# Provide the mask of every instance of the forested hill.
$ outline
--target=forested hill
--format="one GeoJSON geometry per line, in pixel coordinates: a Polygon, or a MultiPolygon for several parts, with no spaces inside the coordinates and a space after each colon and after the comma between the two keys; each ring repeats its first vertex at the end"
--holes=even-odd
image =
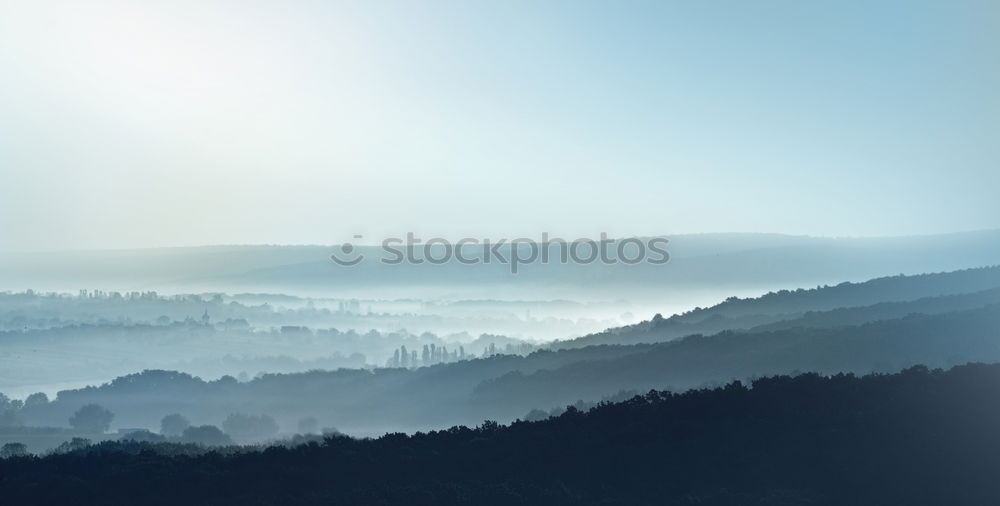
{"type": "Polygon", "coordinates": [[[569,350],[536,352],[526,357],[502,356],[415,369],[348,370],[266,375],[245,383],[229,378],[208,382],[175,372],[153,371],[122,377],[102,386],[61,392],[55,401],[23,411],[30,424],[60,425],[82,406],[94,402],[116,413],[116,422],[126,427],[156,427],[163,415],[181,413],[200,424],[216,424],[234,412],[265,413],[275,417],[281,425],[293,427],[297,419],[312,416],[349,433],[376,433],[470,423],[487,418],[508,421],[536,408],[547,409],[581,400],[596,401],[624,390],[643,391],[653,388],[685,389],[751,377],[800,371],[839,372],[896,371],[919,362],[935,367],[977,361],[1000,362],[1000,304],[971,310],[931,315],[915,315],[856,326],[810,329],[797,328],[754,333],[725,332],[712,336],[694,336],[666,343],[625,346],[595,346],[569,350]]]}
{"type": "Polygon", "coordinates": [[[945,372],[916,367],[895,375],[773,377],[715,389],[676,394],[657,392],[582,412],[572,409],[557,418],[502,426],[492,423],[412,435],[392,434],[369,441],[336,436],[318,444],[261,451],[193,454],[145,443],[107,443],[58,456],[0,459],[0,494],[5,504],[46,504],[135,505],[160,504],[241,505],[261,504],[506,505],[518,504],[839,505],[847,504],[976,505],[1000,503],[996,478],[1000,469],[1000,365],[966,365],[945,372]]]}
{"type": "Polygon", "coordinates": [[[572,363],[608,359],[649,350],[649,345],[615,347],[592,347],[555,353],[551,352],[532,354],[526,357],[507,355],[418,368],[347,369],[286,374],[266,374],[247,382],[239,382],[231,376],[209,381],[176,371],[150,370],[117,378],[103,385],[63,391],[52,402],[23,409],[27,423],[38,425],[62,425],[80,407],[89,403],[97,403],[112,410],[118,423],[130,427],[157,427],[162,416],[174,412],[182,413],[198,423],[217,424],[231,412],[269,413],[285,426],[293,427],[299,418],[313,416],[345,431],[371,433],[474,422],[490,415],[508,420],[524,413],[501,406],[473,408],[468,404],[475,385],[515,370],[530,373],[543,369],[555,369],[572,363]]]}
{"type": "Polygon", "coordinates": [[[841,372],[867,373],[873,371],[894,372],[915,364],[943,367],[970,362],[1000,362],[1000,304],[972,310],[934,315],[912,315],[901,319],[880,321],[854,326],[819,329],[798,328],[756,333],[723,332],[712,336],[694,336],[655,345],[645,352],[607,360],[580,362],[554,369],[525,374],[515,372],[481,383],[476,390],[476,397],[481,404],[499,403],[516,405],[526,398],[541,406],[571,402],[576,399],[597,399],[622,389],[665,388],[680,391],[705,385],[758,376],[806,371],[830,374],[841,372]]]}
{"type": "MultiPolygon", "coordinates": [[[[714,306],[702,308],[665,318],[658,315],[651,320],[552,344],[553,349],[571,348],[599,344],[623,344],[660,342],[696,333],[711,334],[725,330],[749,329],[781,321],[798,319],[810,312],[820,312],[843,308],[858,308],[888,302],[906,302],[944,296],[977,293],[1000,288],[1000,265],[955,271],[909,276],[902,275],[878,278],[859,283],[844,282],[835,286],[823,286],[812,289],[782,290],[753,298],[732,297],[714,306]]],[[[869,319],[860,318],[848,319],[835,324],[857,324],[878,319],[905,317],[906,311],[923,313],[944,311],[933,309],[937,302],[956,305],[952,310],[969,309],[990,303],[997,294],[991,291],[976,298],[931,301],[908,308],[902,304],[893,307],[882,306],[882,313],[874,312],[869,319]]]]}
{"type": "Polygon", "coordinates": [[[748,330],[754,332],[798,328],[827,328],[841,326],[858,325],[870,322],[899,318],[914,314],[922,314],[929,315],[960,311],[1000,304],[1000,287],[979,292],[927,297],[911,301],[893,302],[886,302],[865,306],[840,308],[827,311],[808,311],[797,318],[779,321],[754,327],[748,330]]]}

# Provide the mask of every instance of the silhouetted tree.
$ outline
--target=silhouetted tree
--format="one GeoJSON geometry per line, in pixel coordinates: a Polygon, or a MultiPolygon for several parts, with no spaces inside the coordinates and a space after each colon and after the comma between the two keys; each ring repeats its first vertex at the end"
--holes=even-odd
{"type": "Polygon", "coordinates": [[[90,433],[102,433],[107,431],[114,417],[113,413],[107,409],[97,404],[88,404],[79,409],[69,420],[70,425],[74,428],[80,431],[90,433]]]}
{"type": "Polygon", "coordinates": [[[64,442],[54,449],[54,453],[67,453],[84,449],[91,445],[91,440],[86,438],[74,437],[69,441],[64,442]]]}
{"type": "Polygon", "coordinates": [[[33,408],[39,406],[43,406],[49,402],[48,396],[42,392],[38,392],[29,395],[24,402],[24,408],[33,408]]]}
{"type": "Polygon", "coordinates": [[[24,456],[28,454],[26,445],[18,442],[5,443],[1,449],[0,447],[0,458],[10,458],[24,456]]]}

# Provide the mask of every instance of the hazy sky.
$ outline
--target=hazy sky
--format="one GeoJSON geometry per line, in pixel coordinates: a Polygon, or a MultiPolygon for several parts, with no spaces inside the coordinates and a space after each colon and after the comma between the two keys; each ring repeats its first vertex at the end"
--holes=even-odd
{"type": "Polygon", "coordinates": [[[359,232],[370,238],[415,231],[426,236],[517,237],[549,231],[569,237],[712,231],[760,231],[823,235],[894,235],[1000,227],[1000,3],[955,1],[555,2],[206,1],[62,2],[0,0],[0,248],[16,250],[242,243],[338,243],[359,232]]]}

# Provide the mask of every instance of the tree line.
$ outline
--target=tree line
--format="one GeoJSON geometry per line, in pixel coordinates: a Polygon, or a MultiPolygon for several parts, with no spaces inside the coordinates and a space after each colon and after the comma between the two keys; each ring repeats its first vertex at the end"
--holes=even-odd
{"type": "Polygon", "coordinates": [[[474,428],[459,426],[425,433],[385,435],[372,440],[335,436],[293,447],[277,446],[261,451],[185,451],[176,445],[134,441],[102,443],[43,458],[16,456],[0,460],[0,494],[9,504],[414,504],[418,505],[565,504],[780,504],[840,505],[845,504],[1000,504],[1000,430],[1000,365],[972,364],[945,371],[916,366],[897,374],[776,376],[683,393],[655,391],[620,402],[603,403],[587,411],[569,407],[561,415],[535,422],[517,421],[505,426],[489,420],[474,428]]]}

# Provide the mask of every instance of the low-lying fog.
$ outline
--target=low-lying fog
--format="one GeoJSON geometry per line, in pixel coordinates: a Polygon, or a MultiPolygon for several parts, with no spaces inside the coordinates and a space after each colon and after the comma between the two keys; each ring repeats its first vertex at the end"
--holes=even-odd
{"type": "Polygon", "coordinates": [[[339,267],[328,259],[335,248],[320,246],[247,246],[49,253],[0,253],[0,392],[19,398],[38,391],[52,395],[62,389],[103,383],[118,376],[154,368],[176,370],[211,379],[226,375],[250,379],[259,373],[426,364],[498,353],[527,353],[550,341],[570,338],[718,302],[730,296],[754,296],[772,290],[869,279],[890,274],[945,271],[995,263],[1000,240],[998,231],[901,238],[839,239],[756,234],[712,234],[669,237],[670,262],[664,265],[526,264],[517,275],[510,275],[507,265],[382,265],[375,261],[355,268],[339,267]]]}
{"type": "Polygon", "coordinates": [[[147,369],[180,370],[211,380],[227,374],[242,379],[266,372],[290,372],[318,369],[384,367],[402,346],[421,354],[424,345],[444,346],[449,354],[461,351],[465,357],[482,356],[491,344],[503,351],[528,352],[556,339],[567,339],[651,318],[655,312],[672,313],[718,302],[730,294],[690,293],[677,300],[631,302],[627,300],[592,301],[556,300],[416,300],[306,298],[275,294],[190,294],[164,295],[153,292],[122,292],[91,290],[74,293],[0,292],[0,391],[17,399],[39,391],[54,396],[59,390],[101,383],[115,377],[147,369]]]}

